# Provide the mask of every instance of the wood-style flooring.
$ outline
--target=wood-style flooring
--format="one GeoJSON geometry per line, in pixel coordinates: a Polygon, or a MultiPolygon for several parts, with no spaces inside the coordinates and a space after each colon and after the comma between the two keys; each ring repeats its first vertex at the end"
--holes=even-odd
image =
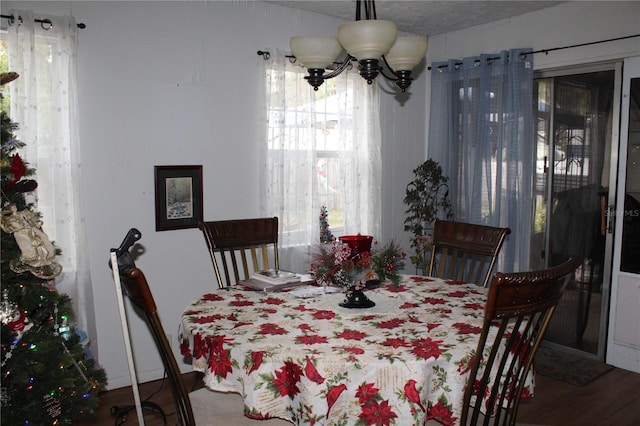
{"type": "MultiPolygon", "coordinates": [[[[640,375],[616,368],[587,385],[579,387],[538,375],[536,377],[535,397],[521,403],[518,419],[519,423],[550,426],[640,426],[640,375]]],[[[134,404],[131,388],[127,387],[104,392],[101,396],[101,404],[95,419],[73,423],[79,426],[116,426],[116,419],[111,413],[111,406],[134,404]]],[[[167,425],[175,425],[175,413],[168,383],[154,381],[140,385],[140,395],[143,400],[154,392],[151,400],[162,407],[168,415],[167,425]]],[[[163,425],[162,417],[152,414],[147,414],[144,419],[147,426],[163,425]]],[[[188,388],[200,383],[193,373],[183,375],[188,388]]],[[[121,425],[128,426],[138,425],[136,412],[132,410],[126,421],[121,425]]],[[[256,421],[256,426],[260,426],[260,421],[256,421]]]]}

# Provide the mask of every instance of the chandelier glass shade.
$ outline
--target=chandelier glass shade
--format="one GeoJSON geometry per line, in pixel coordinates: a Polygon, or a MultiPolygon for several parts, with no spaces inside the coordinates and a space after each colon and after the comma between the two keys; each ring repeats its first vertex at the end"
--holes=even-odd
{"type": "Polygon", "coordinates": [[[342,53],[343,49],[336,36],[298,36],[290,39],[290,46],[293,53],[299,62],[308,68],[316,68],[324,69],[330,66],[342,53]]]}
{"type": "Polygon", "coordinates": [[[411,70],[417,66],[427,54],[427,36],[397,37],[397,25],[392,21],[376,19],[375,5],[373,0],[357,0],[356,20],[340,25],[337,36],[299,36],[291,38],[290,47],[293,55],[310,73],[305,78],[316,91],[325,80],[336,76],[346,69],[353,61],[357,61],[360,74],[370,85],[379,73],[386,78],[393,81],[404,93],[411,83],[411,70]],[[365,4],[366,18],[361,20],[361,2],[365,4]],[[328,68],[331,71],[325,74],[328,68]],[[387,66],[381,66],[381,62],[387,66]]]}
{"type": "Polygon", "coordinates": [[[338,30],[338,40],[348,53],[359,60],[370,59],[378,59],[389,51],[394,44],[397,38],[397,28],[395,22],[384,20],[362,20],[348,22],[341,25],[338,30]]]}

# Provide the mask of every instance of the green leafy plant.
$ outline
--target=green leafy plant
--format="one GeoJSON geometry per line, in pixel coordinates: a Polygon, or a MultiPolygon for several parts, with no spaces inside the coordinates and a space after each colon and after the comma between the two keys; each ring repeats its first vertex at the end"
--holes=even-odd
{"type": "Polygon", "coordinates": [[[407,206],[405,213],[404,230],[412,232],[411,245],[415,252],[410,258],[411,263],[424,273],[428,270],[429,255],[431,248],[431,234],[435,220],[439,218],[444,219],[451,219],[453,215],[451,210],[452,206],[449,196],[448,177],[444,176],[441,166],[436,161],[429,159],[413,170],[415,177],[406,187],[406,194],[403,201],[407,206]]]}

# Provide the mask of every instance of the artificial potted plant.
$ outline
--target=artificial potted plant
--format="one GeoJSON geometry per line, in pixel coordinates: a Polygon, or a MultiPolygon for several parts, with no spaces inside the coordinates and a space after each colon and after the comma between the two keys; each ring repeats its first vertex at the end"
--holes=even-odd
{"type": "Polygon", "coordinates": [[[417,270],[421,270],[423,274],[428,271],[431,246],[431,234],[434,222],[437,218],[446,219],[452,219],[451,204],[449,196],[448,177],[444,176],[440,165],[436,161],[429,159],[413,170],[415,179],[408,184],[406,190],[406,195],[403,201],[407,206],[405,213],[404,230],[412,232],[411,245],[415,252],[410,258],[411,263],[415,265],[417,270]]]}

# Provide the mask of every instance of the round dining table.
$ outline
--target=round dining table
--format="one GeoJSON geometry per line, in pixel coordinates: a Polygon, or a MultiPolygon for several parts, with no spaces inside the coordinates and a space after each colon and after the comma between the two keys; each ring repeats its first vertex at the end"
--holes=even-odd
{"type": "MultiPolygon", "coordinates": [[[[245,416],[257,419],[276,417],[291,421],[295,424],[324,425],[422,425],[431,419],[445,425],[459,425],[467,378],[482,328],[488,290],[473,284],[404,274],[398,286],[386,282],[365,292],[376,305],[365,309],[352,309],[339,306],[345,295],[337,289],[307,286],[276,292],[253,291],[241,286],[213,291],[190,303],[182,315],[181,354],[190,359],[194,370],[204,373],[204,384],[212,390],[239,393],[243,397],[245,416]]],[[[534,381],[530,378],[524,397],[532,393],[534,381]]]]}

